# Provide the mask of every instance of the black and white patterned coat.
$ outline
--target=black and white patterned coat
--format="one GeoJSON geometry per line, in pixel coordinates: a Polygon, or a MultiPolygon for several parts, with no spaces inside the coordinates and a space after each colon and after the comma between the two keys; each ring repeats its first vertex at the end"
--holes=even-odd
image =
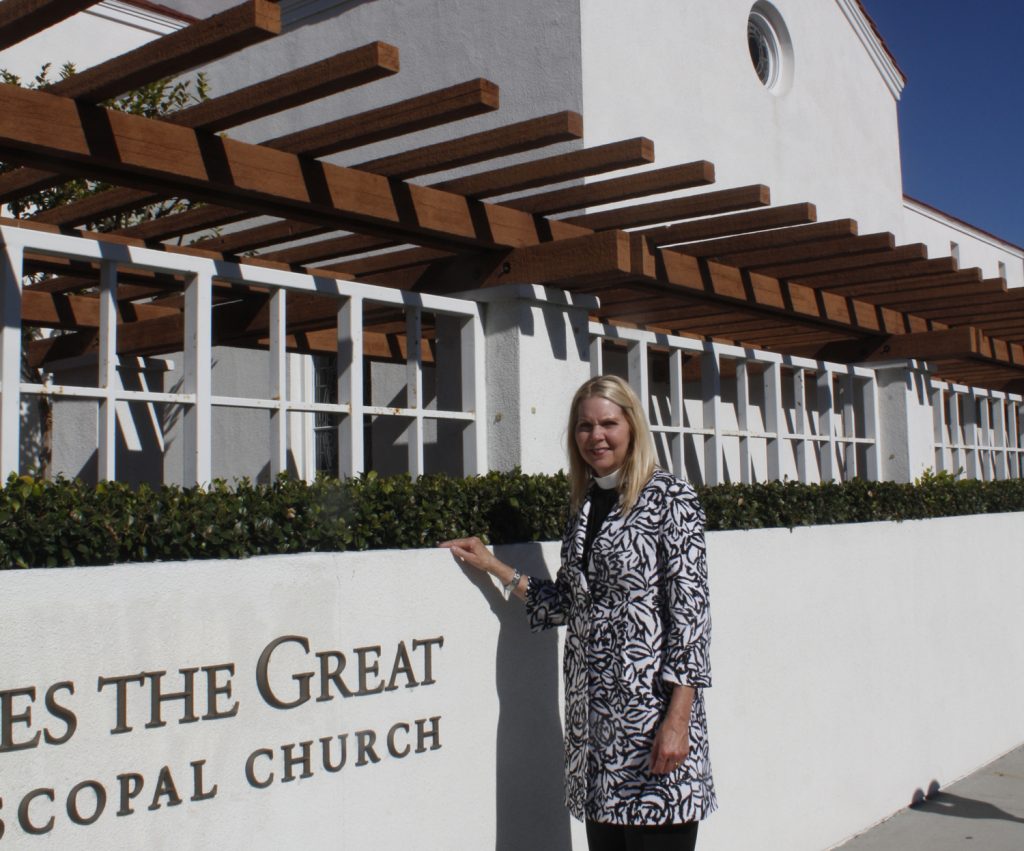
{"type": "Polygon", "coordinates": [[[709,658],[710,621],[704,536],[704,515],[692,487],[668,474],[656,470],[627,517],[615,506],[592,544],[590,582],[582,561],[589,497],[569,523],[562,543],[562,564],[555,581],[530,578],[526,609],[533,629],[567,625],[564,653],[565,709],[566,804],[576,818],[616,824],[665,824],[702,819],[717,807],[709,759],[702,689],[711,685],[709,658]],[[678,769],[662,776],[649,773],[652,741],[666,710],[673,686],[681,684],[696,687],[689,729],[689,756],[678,769]]]}

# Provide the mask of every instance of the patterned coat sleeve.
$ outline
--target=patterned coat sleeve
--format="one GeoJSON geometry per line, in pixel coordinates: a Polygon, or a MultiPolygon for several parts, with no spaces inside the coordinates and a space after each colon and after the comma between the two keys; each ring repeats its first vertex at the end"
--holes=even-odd
{"type": "Polygon", "coordinates": [[[570,517],[563,535],[561,550],[561,566],[554,581],[533,577],[529,577],[526,599],[526,612],[530,629],[534,631],[567,625],[572,595],[567,566],[572,537],[576,524],[576,518],[570,517]]]}
{"type": "Polygon", "coordinates": [[[708,688],[711,684],[709,649],[711,627],[704,532],[705,516],[694,490],[686,483],[678,483],[678,487],[671,488],[665,496],[664,516],[659,555],[663,568],[666,639],[662,679],[669,684],[708,688]]]}

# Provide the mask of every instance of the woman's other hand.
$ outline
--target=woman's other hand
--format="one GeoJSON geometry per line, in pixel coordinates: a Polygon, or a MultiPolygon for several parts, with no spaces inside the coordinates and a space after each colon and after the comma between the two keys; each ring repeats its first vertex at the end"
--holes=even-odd
{"type": "Polygon", "coordinates": [[[679,767],[689,754],[689,724],[694,692],[693,687],[680,685],[674,688],[668,710],[655,735],[652,745],[649,771],[653,774],[667,774],[679,767]]]}

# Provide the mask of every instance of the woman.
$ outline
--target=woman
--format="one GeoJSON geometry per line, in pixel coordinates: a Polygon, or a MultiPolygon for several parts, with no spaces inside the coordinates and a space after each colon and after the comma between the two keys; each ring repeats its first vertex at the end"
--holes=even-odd
{"type": "Polygon", "coordinates": [[[564,650],[566,783],[567,805],[574,816],[585,821],[590,849],[682,850],[695,848],[697,823],[716,807],[709,760],[702,689],[711,685],[708,649],[710,630],[704,539],[704,515],[691,486],[656,468],[653,442],[641,404],[627,383],[614,376],[601,376],[584,383],[573,397],[569,418],[569,456],[572,515],[563,538],[560,569],[555,581],[530,577],[497,559],[476,537],[442,543],[461,560],[496,577],[506,592],[524,599],[532,628],[568,626],[564,650]]]}

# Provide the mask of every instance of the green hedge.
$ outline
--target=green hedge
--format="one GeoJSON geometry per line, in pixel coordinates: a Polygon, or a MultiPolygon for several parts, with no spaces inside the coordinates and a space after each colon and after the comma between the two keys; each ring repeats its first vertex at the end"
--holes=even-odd
{"type": "MultiPolygon", "coordinates": [[[[477,533],[494,543],[558,539],[565,521],[568,487],[565,475],[529,475],[513,471],[463,479],[427,475],[414,482],[406,476],[383,478],[372,473],[350,480],[321,479],[311,484],[282,477],[268,485],[214,483],[209,489],[168,486],[156,489],[111,483],[89,486],[75,480],[48,481],[12,476],[0,493],[0,569],[105,564],[118,562],[243,557],[262,554],[357,549],[430,547],[447,538],[477,533]]],[[[913,485],[855,480],[845,484],[803,485],[789,481],[699,488],[710,530],[741,529],[920,518],[1024,510],[1024,480],[982,482],[929,474],[913,485]]]]}

